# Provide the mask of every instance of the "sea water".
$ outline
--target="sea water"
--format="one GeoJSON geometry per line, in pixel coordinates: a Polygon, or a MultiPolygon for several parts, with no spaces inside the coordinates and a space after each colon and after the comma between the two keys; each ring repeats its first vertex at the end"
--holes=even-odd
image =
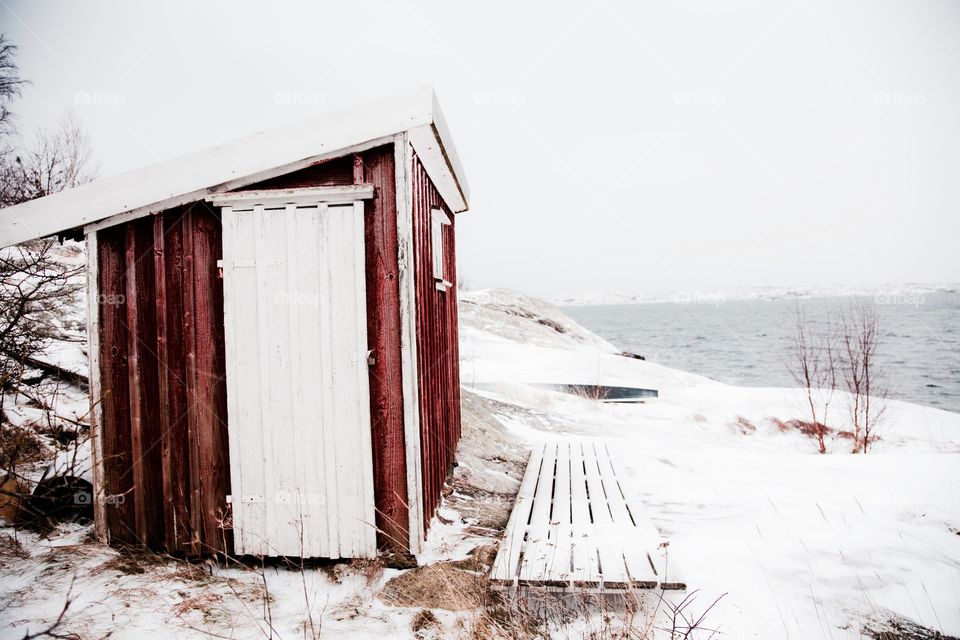
{"type": "Polygon", "coordinates": [[[892,397],[960,413],[960,293],[932,293],[861,298],[831,298],[728,300],[718,297],[691,298],[674,302],[563,307],[565,313],[621,349],[641,354],[653,362],[704,375],[726,383],[750,386],[797,386],[787,365],[790,343],[796,331],[798,310],[811,326],[824,326],[829,319],[834,322],[847,310],[866,301],[876,308],[881,337],[875,362],[892,397]]]}

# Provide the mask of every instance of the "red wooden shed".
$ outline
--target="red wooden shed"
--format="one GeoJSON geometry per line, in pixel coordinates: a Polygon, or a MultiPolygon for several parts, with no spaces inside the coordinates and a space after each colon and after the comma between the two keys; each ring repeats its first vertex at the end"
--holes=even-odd
{"type": "Polygon", "coordinates": [[[467,210],[468,190],[461,165],[431,88],[271,130],[0,211],[0,246],[82,227],[88,250],[89,347],[97,531],[102,540],[192,555],[215,553],[308,557],[372,557],[379,549],[418,553],[452,464],[460,426],[454,214],[467,210]]]}

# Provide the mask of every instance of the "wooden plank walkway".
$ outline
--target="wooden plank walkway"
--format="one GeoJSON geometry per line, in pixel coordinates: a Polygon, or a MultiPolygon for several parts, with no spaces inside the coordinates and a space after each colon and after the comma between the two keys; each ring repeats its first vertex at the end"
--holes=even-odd
{"type": "Polygon", "coordinates": [[[625,485],[626,477],[619,462],[604,443],[592,442],[538,444],[532,452],[491,575],[491,582],[497,586],[536,586],[566,589],[685,589],[686,585],[671,575],[659,533],[640,504],[625,485]]]}

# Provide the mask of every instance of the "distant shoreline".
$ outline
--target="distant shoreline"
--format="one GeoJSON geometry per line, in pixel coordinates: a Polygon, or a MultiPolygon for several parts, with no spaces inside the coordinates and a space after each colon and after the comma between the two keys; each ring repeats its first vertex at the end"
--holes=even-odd
{"type": "Polygon", "coordinates": [[[907,284],[866,286],[832,285],[817,287],[751,287],[703,289],[688,291],[668,291],[655,293],[603,292],[588,294],[556,296],[549,299],[552,304],[562,307],[579,306],[636,304],[679,303],[696,303],[707,304],[731,301],[858,297],[876,297],[880,303],[893,303],[910,304],[925,294],[960,294],[960,283],[943,283],[931,284],[905,283],[907,284]]]}

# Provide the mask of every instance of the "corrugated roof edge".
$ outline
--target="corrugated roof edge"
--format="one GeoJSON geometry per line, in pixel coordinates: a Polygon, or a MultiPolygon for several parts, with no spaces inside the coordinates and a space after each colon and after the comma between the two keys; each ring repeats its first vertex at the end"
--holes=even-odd
{"type": "Polygon", "coordinates": [[[432,87],[428,85],[391,97],[330,112],[305,121],[274,128],[163,161],[0,210],[0,246],[5,246],[91,224],[122,214],[132,217],[149,214],[203,198],[213,192],[234,189],[307,166],[323,159],[336,156],[339,151],[396,135],[422,125],[434,125],[453,174],[466,201],[468,189],[461,165],[432,87]]]}

